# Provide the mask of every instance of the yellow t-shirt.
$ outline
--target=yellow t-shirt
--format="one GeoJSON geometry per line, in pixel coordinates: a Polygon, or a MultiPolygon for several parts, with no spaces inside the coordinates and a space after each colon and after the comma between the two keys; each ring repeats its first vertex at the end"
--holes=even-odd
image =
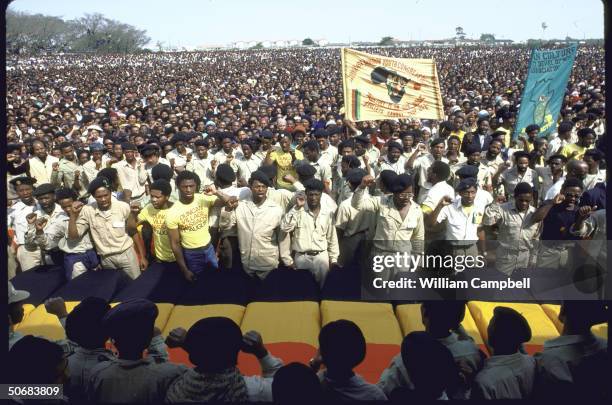
{"type": "Polygon", "coordinates": [[[577,159],[575,160],[580,160],[584,157],[584,153],[588,150],[586,147],[579,146],[578,144],[574,143],[572,144],[568,144],[563,147],[560,153],[561,154],[570,160],[570,158],[577,159]],[[577,152],[577,154],[576,155],[572,157],[573,152],[577,152]]]}
{"type": "Polygon", "coordinates": [[[169,209],[160,210],[156,209],[149,203],[144,209],[142,209],[138,216],[139,223],[144,222],[148,222],[151,226],[153,230],[154,246],[154,253],[156,258],[165,262],[172,262],[176,261],[171,248],[171,244],[168,236],[166,222],[166,217],[169,209]]]}
{"type": "MultiPolygon", "coordinates": [[[[280,151],[282,150],[277,150],[272,152],[270,156],[271,160],[277,163],[277,183],[280,188],[289,189],[293,189],[293,185],[290,183],[283,180],[283,176],[288,174],[292,176],[297,179],[297,173],[295,169],[292,164],[292,158],[291,153],[280,151]]],[[[295,150],[295,155],[297,160],[301,160],[304,158],[302,152],[299,150],[295,150]]]]}
{"type": "Polygon", "coordinates": [[[209,231],[208,217],[210,208],[214,205],[219,197],[196,194],[192,203],[186,205],[178,201],[169,209],[166,215],[166,225],[168,229],[178,229],[181,237],[181,244],[183,248],[192,249],[203,247],[210,243],[211,237],[209,231]]]}

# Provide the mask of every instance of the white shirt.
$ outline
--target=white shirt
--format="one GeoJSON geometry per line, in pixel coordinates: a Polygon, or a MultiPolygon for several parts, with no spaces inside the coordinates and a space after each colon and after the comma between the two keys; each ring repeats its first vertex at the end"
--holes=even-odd
{"type": "Polygon", "coordinates": [[[8,227],[13,227],[15,234],[15,242],[19,245],[23,245],[25,242],[25,234],[28,229],[28,224],[26,218],[26,216],[34,211],[39,208],[37,204],[30,206],[26,205],[21,200],[16,203],[8,209],[8,227]]]}
{"type": "Polygon", "coordinates": [[[447,221],[446,232],[446,239],[452,241],[469,241],[473,242],[478,240],[477,230],[481,223],[484,212],[484,208],[479,206],[474,202],[470,212],[466,214],[462,205],[460,197],[451,204],[443,207],[438,216],[437,222],[441,223],[445,220],[447,221]]]}
{"type": "Polygon", "coordinates": [[[186,148],[186,150],[185,155],[181,155],[177,150],[178,149],[174,149],[167,154],[166,159],[170,162],[173,158],[174,160],[174,165],[175,167],[186,166],[187,161],[186,158],[187,154],[193,153],[193,152],[190,148],[186,148]]]}
{"type": "Polygon", "coordinates": [[[420,204],[429,207],[433,212],[443,197],[448,196],[452,201],[455,197],[455,192],[453,188],[447,183],[444,180],[433,185],[427,192],[426,196],[424,201],[420,204]]]}

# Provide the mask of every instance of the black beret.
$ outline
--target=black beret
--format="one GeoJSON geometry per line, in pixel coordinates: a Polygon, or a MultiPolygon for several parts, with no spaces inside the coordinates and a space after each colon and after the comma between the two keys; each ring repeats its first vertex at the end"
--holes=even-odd
{"type": "Polygon", "coordinates": [[[261,171],[268,176],[269,179],[271,180],[275,178],[277,174],[277,169],[276,165],[263,165],[257,170],[261,171]]]}
{"type": "Polygon", "coordinates": [[[29,177],[25,176],[21,176],[10,180],[10,183],[15,187],[19,186],[24,184],[33,186],[36,182],[36,179],[29,177]]]}
{"type": "Polygon", "coordinates": [[[472,144],[468,144],[466,148],[465,153],[466,156],[476,153],[480,153],[481,151],[480,147],[478,145],[474,144],[470,143],[472,144]]]}
{"type": "Polygon", "coordinates": [[[97,177],[90,183],[88,189],[88,193],[92,195],[94,194],[96,190],[103,187],[108,189],[111,190],[111,184],[109,180],[107,178],[103,177],[97,177]]]}
{"type": "Polygon", "coordinates": [[[354,137],[355,141],[362,144],[366,145],[370,143],[370,138],[366,135],[359,135],[361,136],[354,137]]]}
{"type": "Polygon", "coordinates": [[[160,148],[156,145],[152,144],[148,144],[141,149],[140,152],[143,155],[152,155],[160,152],[160,148]]]}
{"type": "Polygon", "coordinates": [[[97,297],[87,297],[76,306],[68,315],[66,319],[66,334],[69,339],[80,344],[85,339],[92,333],[92,329],[101,329],[102,320],[105,315],[111,308],[109,304],[104,299],[97,297]]]}
{"type": "Polygon", "coordinates": [[[304,188],[305,186],[306,191],[318,191],[322,192],[324,188],[324,185],[322,181],[313,178],[304,183],[304,188]]]}
{"type": "Polygon", "coordinates": [[[433,139],[430,143],[430,147],[432,147],[439,144],[445,144],[445,140],[442,138],[435,138],[437,139],[433,139]]]}
{"type": "Polygon", "coordinates": [[[475,177],[478,175],[478,171],[479,171],[477,166],[470,165],[466,165],[457,170],[456,175],[461,178],[464,178],[475,177]]]}
{"type": "Polygon", "coordinates": [[[383,170],[380,174],[380,179],[385,188],[390,191],[392,184],[395,180],[398,175],[397,174],[397,173],[391,170],[383,170]]]}
{"type": "Polygon", "coordinates": [[[346,175],[346,179],[352,186],[359,185],[362,181],[363,177],[367,175],[366,171],[360,168],[355,168],[349,170],[346,175]]]}
{"type": "Polygon", "coordinates": [[[494,310],[493,320],[494,319],[495,330],[500,337],[507,336],[516,338],[517,342],[526,342],[530,340],[532,335],[530,327],[526,319],[518,312],[512,308],[498,306],[494,310]]]}
{"type": "Polygon", "coordinates": [[[93,143],[89,145],[89,148],[90,152],[98,151],[102,151],[105,149],[104,146],[98,143],[93,143]]]}
{"type": "Polygon", "coordinates": [[[136,325],[140,326],[150,324],[152,328],[158,313],[157,306],[152,302],[146,299],[139,298],[125,301],[111,309],[107,312],[102,321],[103,325],[111,338],[126,333],[136,325]]]}
{"type": "Polygon", "coordinates": [[[271,131],[267,130],[263,130],[262,132],[261,130],[260,137],[263,139],[272,139],[273,137],[273,135],[271,131]]]}
{"type": "Polygon", "coordinates": [[[234,171],[229,164],[221,164],[217,167],[216,174],[216,178],[227,183],[230,183],[235,181],[236,179],[236,175],[234,171]]]}
{"type": "Polygon", "coordinates": [[[260,170],[255,170],[251,175],[250,179],[251,181],[256,180],[265,185],[268,187],[272,187],[272,182],[268,175],[264,172],[260,170]]]}
{"type": "Polygon", "coordinates": [[[309,164],[305,163],[297,166],[296,169],[297,174],[301,177],[307,177],[314,176],[316,173],[316,168],[309,164]]]}
{"type": "Polygon", "coordinates": [[[391,186],[389,190],[394,193],[401,193],[409,187],[413,187],[414,183],[413,177],[408,174],[400,174],[392,181],[391,186]]]}
{"type": "Polygon", "coordinates": [[[461,180],[456,188],[456,191],[459,192],[466,190],[469,188],[473,187],[477,188],[477,183],[475,178],[473,177],[469,177],[461,180]]]}
{"type": "Polygon", "coordinates": [[[403,151],[403,147],[398,142],[392,141],[388,143],[387,144],[387,149],[390,150],[393,148],[397,149],[401,152],[403,151]]]}
{"type": "Polygon", "coordinates": [[[56,187],[53,185],[49,183],[45,183],[40,185],[35,188],[32,194],[34,197],[38,197],[47,194],[54,194],[55,192],[56,187]]]}
{"type": "Polygon", "coordinates": [[[314,136],[316,138],[327,138],[329,135],[328,131],[325,130],[320,128],[315,131],[314,136]]]}

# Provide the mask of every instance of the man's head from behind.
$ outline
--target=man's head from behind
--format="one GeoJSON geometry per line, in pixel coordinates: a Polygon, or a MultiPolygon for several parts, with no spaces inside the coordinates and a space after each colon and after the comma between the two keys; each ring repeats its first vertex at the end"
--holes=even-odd
{"type": "Polygon", "coordinates": [[[195,365],[197,370],[204,373],[220,373],[228,369],[236,366],[238,354],[241,349],[243,343],[243,339],[241,331],[239,327],[235,322],[228,318],[222,317],[212,317],[201,319],[192,326],[187,333],[183,347],[188,352],[190,361],[195,365]]]}
{"type": "Polygon", "coordinates": [[[448,387],[453,386],[458,375],[452,354],[448,349],[427,332],[421,331],[409,333],[404,339],[401,346],[401,354],[403,363],[415,388],[414,392],[418,398],[433,400],[439,399],[448,387]]]}
{"type": "Polygon", "coordinates": [[[349,373],[364,360],[366,352],[366,341],[359,327],[352,321],[342,319],[325,324],[319,334],[319,349],[323,362],[326,366],[329,372],[344,374],[349,373]]]}
{"type": "Polygon", "coordinates": [[[315,372],[309,367],[301,363],[294,362],[280,368],[275,374],[272,384],[272,391],[274,403],[279,404],[315,404],[321,401],[322,395],[322,389],[318,378],[315,372]]]}
{"type": "Polygon", "coordinates": [[[110,309],[110,306],[104,299],[96,297],[88,297],[75,307],[66,319],[66,334],[68,339],[76,343],[80,346],[91,350],[103,347],[108,337],[107,331],[103,327],[102,320],[106,314],[110,309]]]}
{"type": "Polygon", "coordinates": [[[113,340],[121,358],[133,360],[142,358],[142,354],[145,349],[150,343],[153,336],[154,327],[154,323],[158,313],[158,309],[154,303],[145,299],[133,299],[121,303],[107,312],[102,321],[105,331],[113,340]]]}

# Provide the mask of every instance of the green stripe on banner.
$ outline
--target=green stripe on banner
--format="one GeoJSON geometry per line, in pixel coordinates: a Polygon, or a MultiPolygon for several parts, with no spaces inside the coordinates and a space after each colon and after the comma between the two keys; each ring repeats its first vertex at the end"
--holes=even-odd
{"type": "Polygon", "coordinates": [[[360,98],[360,94],[359,90],[355,89],[354,91],[353,89],[353,97],[354,103],[353,107],[354,121],[358,121],[360,117],[360,102],[361,102],[360,98]]]}

